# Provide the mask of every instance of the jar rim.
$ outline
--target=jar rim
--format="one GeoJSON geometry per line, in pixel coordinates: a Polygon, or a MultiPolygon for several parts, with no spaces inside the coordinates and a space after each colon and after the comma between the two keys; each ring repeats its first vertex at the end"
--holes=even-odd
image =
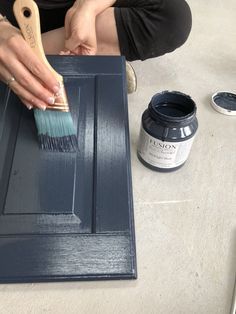
{"type": "Polygon", "coordinates": [[[149,109],[152,117],[156,120],[161,120],[164,122],[168,123],[168,122],[176,124],[182,124],[189,123],[196,115],[197,108],[195,103],[190,96],[181,92],[175,91],[165,91],[158,93],[153,96],[149,105],[149,109]]]}

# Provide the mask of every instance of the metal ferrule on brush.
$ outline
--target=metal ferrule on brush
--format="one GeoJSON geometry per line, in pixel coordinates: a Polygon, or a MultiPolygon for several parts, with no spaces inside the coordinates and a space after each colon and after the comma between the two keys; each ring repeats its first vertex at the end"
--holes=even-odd
{"type": "Polygon", "coordinates": [[[60,84],[60,88],[59,92],[55,94],[55,100],[54,104],[50,105],[47,106],[47,109],[50,110],[58,110],[64,112],[69,112],[69,106],[65,89],[64,85],[61,81],[60,84]]]}

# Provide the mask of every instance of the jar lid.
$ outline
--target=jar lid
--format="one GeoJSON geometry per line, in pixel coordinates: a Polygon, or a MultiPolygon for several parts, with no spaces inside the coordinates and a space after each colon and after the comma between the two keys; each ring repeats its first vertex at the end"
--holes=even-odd
{"type": "Polygon", "coordinates": [[[235,94],[231,92],[223,91],[219,91],[212,95],[212,101],[211,103],[213,108],[217,111],[223,114],[228,115],[236,115],[236,94],[235,94]]]}

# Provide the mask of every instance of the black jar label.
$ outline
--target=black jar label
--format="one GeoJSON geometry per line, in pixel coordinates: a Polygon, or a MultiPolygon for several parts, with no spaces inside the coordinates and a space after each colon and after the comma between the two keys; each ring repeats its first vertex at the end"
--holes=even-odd
{"type": "Polygon", "coordinates": [[[178,142],[174,142],[162,141],[149,135],[141,126],[139,141],[138,148],[138,152],[142,159],[149,164],[155,167],[166,169],[177,167],[181,165],[186,161],[188,157],[193,143],[194,137],[185,141],[178,142]]]}

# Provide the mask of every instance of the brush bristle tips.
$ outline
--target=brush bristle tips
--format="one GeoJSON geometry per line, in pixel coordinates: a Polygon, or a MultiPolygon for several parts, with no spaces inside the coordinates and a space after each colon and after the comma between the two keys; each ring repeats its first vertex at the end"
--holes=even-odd
{"type": "Polygon", "coordinates": [[[52,111],[50,110],[43,112],[38,109],[34,110],[35,119],[38,131],[38,136],[41,149],[54,152],[75,152],[78,146],[76,132],[71,115],[69,112],[52,111]]]}
{"type": "Polygon", "coordinates": [[[47,135],[42,135],[42,134],[38,136],[41,149],[48,151],[55,152],[76,152],[78,147],[77,138],[75,135],[67,136],[56,138],[55,137],[53,138],[47,135]]]}

